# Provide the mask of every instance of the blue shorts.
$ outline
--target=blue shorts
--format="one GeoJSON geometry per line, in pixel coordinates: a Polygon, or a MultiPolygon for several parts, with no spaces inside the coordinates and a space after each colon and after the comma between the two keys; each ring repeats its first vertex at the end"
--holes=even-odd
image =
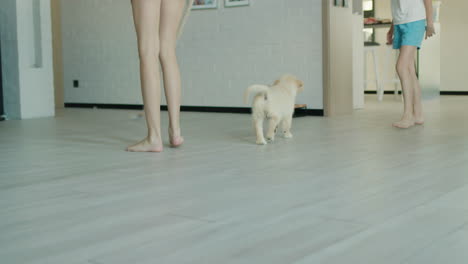
{"type": "Polygon", "coordinates": [[[415,46],[419,49],[421,46],[426,30],[426,19],[417,21],[403,24],[399,24],[394,26],[394,32],[393,49],[399,49],[403,46],[407,45],[408,46],[415,46]]]}

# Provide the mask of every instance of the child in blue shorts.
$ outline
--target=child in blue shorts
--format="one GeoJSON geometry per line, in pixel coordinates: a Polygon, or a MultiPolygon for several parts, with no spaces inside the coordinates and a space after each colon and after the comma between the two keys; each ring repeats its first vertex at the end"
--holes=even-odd
{"type": "Polygon", "coordinates": [[[432,37],[435,33],[433,19],[433,13],[432,0],[392,0],[392,4],[393,24],[387,35],[387,44],[393,44],[393,49],[399,49],[400,53],[396,67],[402,86],[404,101],[404,113],[401,120],[392,124],[398,128],[408,128],[416,124],[421,125],[424,123],[421,100],[421,89],[419,85],[419,81],[416,75],[415,62],[415,56],[417,51],[421,46],[425,34],[425,38],[432,37]]]}

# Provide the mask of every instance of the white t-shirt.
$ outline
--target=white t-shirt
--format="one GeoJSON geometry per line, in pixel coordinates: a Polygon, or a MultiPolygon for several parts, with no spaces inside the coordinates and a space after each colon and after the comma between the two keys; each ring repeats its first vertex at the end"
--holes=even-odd
{"type": "Polygon", "coordinates": [[[425,7],[424,0],[392,0],[391,5],[392,6],[393,22],[395,25],[408,23],[420,20],[426,19],[426,11],[425,7]]]}

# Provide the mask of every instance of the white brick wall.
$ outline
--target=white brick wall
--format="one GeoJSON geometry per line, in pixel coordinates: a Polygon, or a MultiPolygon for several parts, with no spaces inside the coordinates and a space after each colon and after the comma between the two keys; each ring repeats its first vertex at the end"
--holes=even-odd
{"type": "MultiPolygon", "coordinates": [[[[253,0],[249,7],[224,8],[223,1],[219,0],[219,10],[198,10],[192,11],[183,35],[179,42],[178,53],[183,82],[183,105],[208,106],[244,106],[242,102],[242,93],[247,86],[254,83],[270,83],[280,75],[286,72],[296,74],[305,81],[306,91],[298,97],[298,102],[307,103],[310,109],[323,109],[322,89],[322,33],[321,0],[253,0]]],[[[138,62],[135,35],[131,13],[130,0],[62,0],[62,20],[65,94],[65,102],[135,104],[142,104],[139,85],[138,62]],[[72,88],[73,79],[80,80],[80,88],[72,88]]]]}

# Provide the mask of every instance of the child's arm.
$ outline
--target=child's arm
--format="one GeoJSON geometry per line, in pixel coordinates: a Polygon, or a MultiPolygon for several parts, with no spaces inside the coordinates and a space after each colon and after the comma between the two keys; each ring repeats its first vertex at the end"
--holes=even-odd
{"type": "Polygon", "coordinates": [[[424,0],[425,7],[426,11],[426,20],[427,24],[426,33],[426,39],[435,35],[435,31],[433,17],[433,7],[432,0],[424,0]]]}
{"type": "Polygon", "coordinates": [[[394,27],[393,21],[391,25],[391,26],[387,34],[387,45],[389,45],[393,44],[394,27]]]}

